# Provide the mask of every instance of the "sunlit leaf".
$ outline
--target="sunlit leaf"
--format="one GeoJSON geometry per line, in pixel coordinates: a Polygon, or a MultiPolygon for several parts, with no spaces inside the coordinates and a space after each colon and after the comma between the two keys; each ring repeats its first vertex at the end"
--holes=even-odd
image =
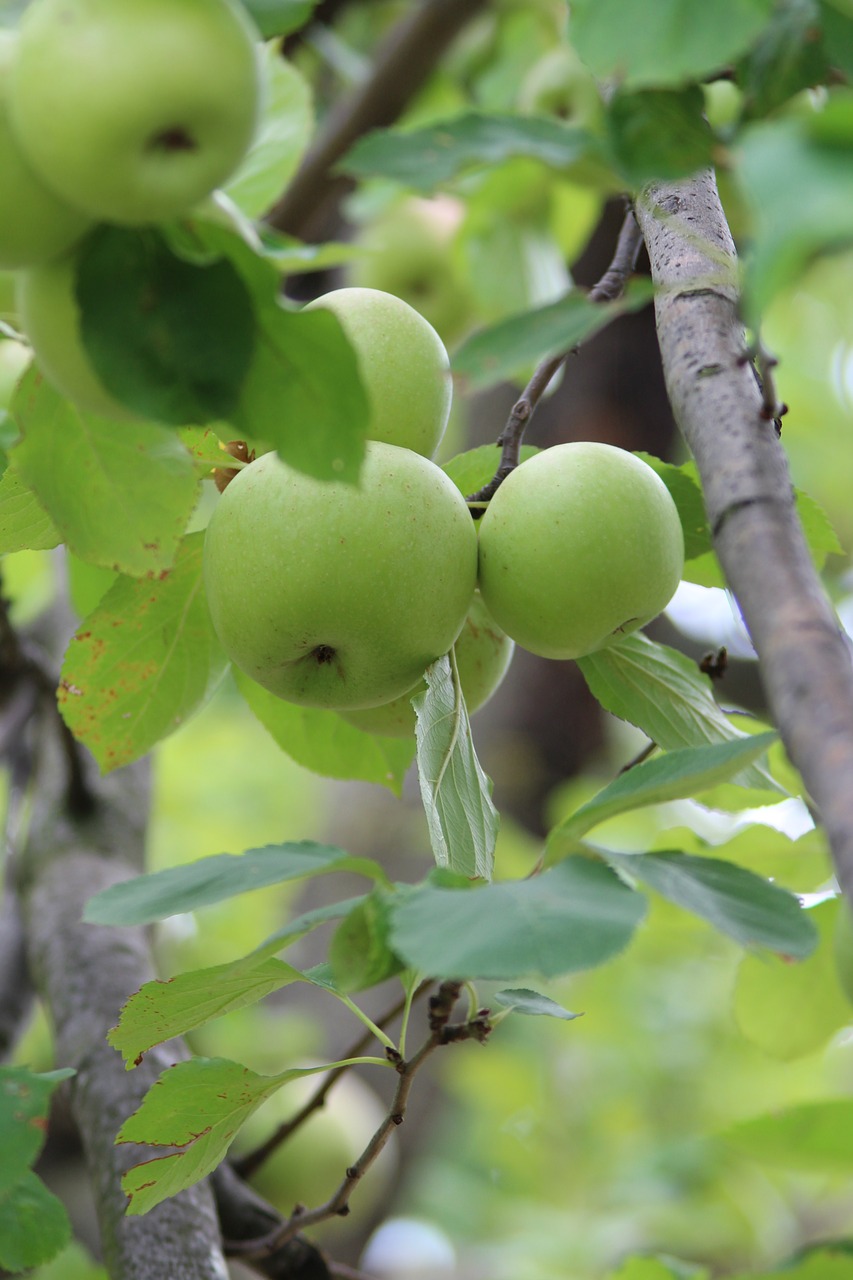
{"type": "MultiPolygon", "coordinates": [[[[580,660],[578,664],[591,691],[606,710],[643,730],[658,746],[667,751],[705,744],[744,741],[747,736],[731,722],[714,699],[711,683],[695,662],[671,647],[655,643],[638,632],[580,660]]],[[[737,771],[732,780],[742,786],[784,794],[784,790],[762,765],[750,765],[737,771]]]]}
{"type": "Polygon", "coordinates": [[[123,1005],[117,1025],[107,1035],[108,1042],[123,1055],[129,1068],[139,1064],[144,1053],[155,1045],[195,1029],[224,1014],[257,1002],[272,992],[292,982],[303,980],[302,972],[279,960],[272,958],[239,973],[231,963],[182,973],[167,981],[148,981],[123,1005]]]}
{"type": "Polygon", "coordinates": [[[243,893],[300,878],[337,871],[348,871],[387,883],[384,870],[371,859],[352,857],[339,848],[306,841],[267,846],[237,855],[220,854],[138,877],[109,887],[89,900],[83,918],[89,922],[124,926],[148,923],[215,903],[243,893]]]}
{"type": "Polygon", "coordinates": [[[333,711],[299,706],[282,700],[239,672],[235,672],[238,688],[254,714],[280,747],[299,764],[321,775],[334,778],[379,783],[399,796],[405,775],[415,755],[415,740],[380,737],[361,731],[333,711]]]}
{"type": "Polygon", "coordinates": [[[201,580],[202,533],[187,536],[172,567],[153,581],[119,578],[75,635],[65,656],[58,698],[61,714],[77,739],[87,744],[104,773],[140,757],[162,738],[177,729],[212,692],[227,667],[226,660],[212,630],[201,580]]]}
{"type": "Polygon", "coordinates": [[[773,732],[710,745],[671,751],[637,765],[617,778],[555,828],[549,836],[546,859],[550,863],[570,852],[585,834],[600,823],[616,815],[649,805],[686,797],[730,779],[741,769],[764,753],[777,738],[777,733],[773,732]]]}
{"type": "Polygon", "coordinates": [[[0,554],[27,549],[38,550],[50,549],[62,543],[62,535],[47,513],[34,492],[24,482],[14,462],[6,468],[0,481],[0,554]]]}
{"type": "Polygon", "coordinates": [[[222,1059],[197,1058],[170,1067],[148,1091],[136,1112],[124,1123],[115,1141],[120,1143],[131,1142],[185,1148],[176,1154],[150,1160],[133,1167],[123,1176],[122,1185],[130,1200],[128,1214],[142,1215],[159,1203],[208,1175],[220,1163],[242,1123],[286,1082],[314,1073],[315,1069],[291,1069],[274,1076],[261,1076],[241,1064],[222,1059]]]}
{"type": "Polygon", "coordinates": [[[466,170],[476,166],[495,165],[513,156],[529,156],[561,170],[587,157],[599,158],[601,149],[595,138],[585,130],[543,118],[469,113],[419,129],[399,129],[377,130],[360,139],[344,158],[339,168],[358,177],[379,176],[396,180],[424,193],[434,190],[466,170]]]}
{"type": "Polygon", "coordinates": [[[734,994],[734,1014],[741,1033],[750,1041],[772,1057],[786,1061],[794,1060],[821,1048],[837,1030],[851,1021],[851,1007],[839,983],[831,942],[839,905],[839,900],[831,900],[811,908],[807,914],[814,927],[819,930],[820,944],[810,957],[798,963],[791,963],[786,956],[746,955],[739,965],[734,994]]]}
{"type": "MultiPolygon", "coordinates": [[[[313,126],[313,116],[310,88],[298,69],[281,57],[279,49],[268,45],[265,62],[266,97],[262,119],[248,155],[224,188],[227,195],[251,218],[259,217],[266,212],[285,189],[297,167],[310,138],[313,126]]],[[[310,5],[300,4],[302,11],[310,11],[310,5]]],[[[270,3],[270,8],[281,9],[280,0],[278,4],[270,3]]]]}
{"type": "Polygon", "coordinates": [[[849,1175],[853,1169],[853,1099],[842,1098],[803,1103],[733,1124],[721,1136],[740,1153],[760,1161],[812,1172],[849,1175]]]}
{"type": "Polygon", "coordinates": [[[34,493],[71,550],[87,561],[136,576],[156,573],[170,567],[196,500],[198,477],[186,449],[168,428],[143,422],[117,424],[76,409],[32,370],[24,379],[15,399],[15,412],[25,436],[14,455],[22,480],[34,493]]]}
{"type": "Polygon", "coordinates": [[[480,765],[472,739],[469,719],[454,663],[446,655],[426,670],[426,691],[412,699],[417,718],[416,734],[419,783],[434,857],[438,865],[472,877],[491,878],[499,819],[491,799],[491,785],[480,765]]]}
{"type": "Polygon", "coordinates": [[[537,877],[515,882],[502,882],[465,890],[423,885],[402,896],[391,912],[391,942],[398,954],[413,968],[433,976],[512,980],[537,974],[547,978],[601,964],[625,948],[646,909],[646,899],[626,886],[606,865],[583,858],[571,858],[537,877]]]}
{"type": "Polygon", "coordinates": [[[747,870],[718,858],[708,858],[673,852],[632,855],[606,855],[612,865],[656,891],[671,902],[700,917],[716,929],[746,947],[763,947],[792,959],[802,960],[814,951],[819,938],[809,914],[803,911],[798,899],[786,890],[747,870]]]}
{"type": "Polygon", "coordinates": [[[754,322],[780,290],[794,284],[819,253],[836,251],[853,242],[850,208],[853,204],[853,129],[843,145],[824,145],[809,136],[806,125],[801,120],[783,119],[745,129],[739,144],[737,177],[756,216],[746,274],[746,301],[750,319],[754,322]],[[810,199],[801,198],[807,190],[810,199]]]}
{"type": "Polygon", "coordinates": [[[546,1016],[564,1020],[573,1020],[583,1015],[571,1012],[550,998],[538,992],[524,988],[497,991],[492,998],[494,1002],[517,1013],[533,1016],[546,1016]]]}
{"type": "MultiPolygon", "coordinates": [[[[461,453],[442,465],[442,468],[464,496],[484,487],[494,476],[501,458],[501,447],[496,445],[482,445],[461,453]]],[[[525,461],[539,451],[535,446],[523,445],[520,452],[520,461],[525,461]]]]}

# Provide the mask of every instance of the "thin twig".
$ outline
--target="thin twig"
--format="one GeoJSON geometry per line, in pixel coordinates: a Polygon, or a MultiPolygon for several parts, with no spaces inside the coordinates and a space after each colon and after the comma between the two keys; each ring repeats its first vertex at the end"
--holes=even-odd
{"type": "MultiPolygon", "coordinates": [[[[506,424],[497,441],[502,448],[501,457],[495,474],[487,484],[467,497],[472,516],[476,519],[483,515],[488,502],[506,478],[519,464],[521,444],[528,425],[542,397],[553,378],[568,358],[580,350],[580,344],[575,344],[571,349],[543,360],[537,367],[520,397],[513,406],[506,424]]],[[[587,295],[591,302],[605,302],[614,300],[621,295],[634,268],[643,242],[633,209],[629,206],[622,224],[613,258],[607,270],[587,295]]]]}
{"type": "Polygon", "coordinates": [[[416,1075],[425,1062],[441,1046],[466,1040],[484,1043],[491,1029],[489,1010],[478,1010],[473,1018],[461,1023],[449,1022],[450,1014],[460,994],[462,983],[449,981],[441,984],[437,994],[430,998],[428,1019],[430,1034],[421,1047],[408,1061],[395,1061],[390,1050],[389,1055],[398,1074],[398,1084],[386,1115],[356,1162],[348,1168],[341,1184],[326,1203],[312,1210],[297,1209],[288,1221],[268,1234],[253,1241],[246,1240],[228,1250],[248,1260],[260,1258],[281,1247],[306,1228],[334,1217],[346,1216],[349,1212],[349,1201],[355,1188],[384,1148],[391,1134],[404,1121],[410,1092],[416,1075]]]}
{"type": "MultiPolygon", "coordinates": [[[[350,1070],[350,1066],[340,1066],[331,1069],[299,1110],[280,1124],[268,1138],[256,1148],[231,1162],[236,1173],[242,1178],[249,1179],[273,1153],[316,1111],[323,1107],[330,1091],[340,1078],[350,1070]]],[[[363,1054],[374,1038],[372,1030],[368,1029],[339,1056],[343,1059],[356,1058],[363,1054]]],[[[407,999],[405,995],[390,1009],[377,1020],[376,1025],[382,1029],[389,1025],[405,1009],[407,999]]],[[[427,982],[422,984],[412,999],[417,999],[431,985],[427,982]]]]}
{"type": "Polygon", "coordinates": [[[356,140],[369,131],[395,122],[427,79],[445,51],[468,22],[484,7],[486,0],[421,0],[392,30],[378,51],[370,77],[350,95],[336,102],[282,198],[267,215],[266,222],[281,231],[307,239],[318,235],[325,214],[352,185],[351,180],[331,171],[356,140]]]}

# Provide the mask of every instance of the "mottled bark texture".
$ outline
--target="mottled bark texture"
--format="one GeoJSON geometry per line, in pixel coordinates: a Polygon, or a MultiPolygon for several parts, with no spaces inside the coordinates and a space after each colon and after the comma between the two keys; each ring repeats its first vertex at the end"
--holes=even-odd
{"type": "Polygon", "coordinates": [[[142,870],[148,803],[148,769],[144,762],[104,779],[92,778],[92,807],[86,816],[70,814],[66,801],[67,760],[62,748],[55,709],[47,706],[33,724],[29,815],[16,850],[17,887],[26,928],[30,970],[54,1028],[57,1065],[74,1067],[77,1074],[70,1083],[72,1110],[79,1128],[96,1199],[105,1265],[115,1280],[226,1280],[227,1270],[219,1244],[219,1229],[210,1187],[203,1183],[166,1202],[144,1217],[128,1217],[120,1175],[147,1153],[138,1148],[114,1145],[115,1134],[161,1070],[184,1054],[179,1044],[166,1045],[148,1055],[142,1066],[128,1073],[120,1056],[104,1039],[126,998],[153,975],[146,931],[85,925],[81,918],[86,901],[95,893],[142,870]]]}
{"type": "Polygon", "coordinates": [[[762,397],[750,363],[745,360],[745,338],[738,312],[738,270],[735,250],[711,172],[703,172],[689,181],[651,186],[637,202],[637,214],[645,239],[657,289],[656,318],[665,376],[674,414],[698,465],[716,550],[756,648],[767,700],[791,758],[800,772],[828,835],[838,877],[845,894],[853,899],[853,661],[850,643],[841,629],[812,564],[796,513],[786,456],[774,424],[762,417],[762,397]]]}

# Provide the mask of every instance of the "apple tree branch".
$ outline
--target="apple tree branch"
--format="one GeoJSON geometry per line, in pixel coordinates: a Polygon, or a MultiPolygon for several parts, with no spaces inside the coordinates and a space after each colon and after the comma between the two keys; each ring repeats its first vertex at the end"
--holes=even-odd
{"type": "Polygon", "coordinates": [[[688,180],[651,186],[637,202],[637,215],[646,243],[656,286],[656,318],[665,377],[674,415],[695,458],[700,473],[714,544],[755,646],[767,699],[791,759],[801,774],[827,832],[838,878],[844,893],[853,900],[853,661],[850,642],[843,632],[813,566],[795,509],[792,484],[782,443],[745,352],[746,344],[738,309],[739,289],[736,253],[711,171],[688,180]]]}

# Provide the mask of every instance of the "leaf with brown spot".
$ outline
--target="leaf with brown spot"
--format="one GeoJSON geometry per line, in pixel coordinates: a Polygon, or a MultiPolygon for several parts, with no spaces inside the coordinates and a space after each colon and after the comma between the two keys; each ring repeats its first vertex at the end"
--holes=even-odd
{"type": "Polygon", "coordinates": [[[73,735],[90,749],[104,773],[141,757],[202,705],[226,670],[227,661],[212,630],[201,578],[203,533],[195,533],[183,539],[173,568],[153,581],[120,576],[72,640],[65,657],[58,694],[60,710],[73,735]]]}

